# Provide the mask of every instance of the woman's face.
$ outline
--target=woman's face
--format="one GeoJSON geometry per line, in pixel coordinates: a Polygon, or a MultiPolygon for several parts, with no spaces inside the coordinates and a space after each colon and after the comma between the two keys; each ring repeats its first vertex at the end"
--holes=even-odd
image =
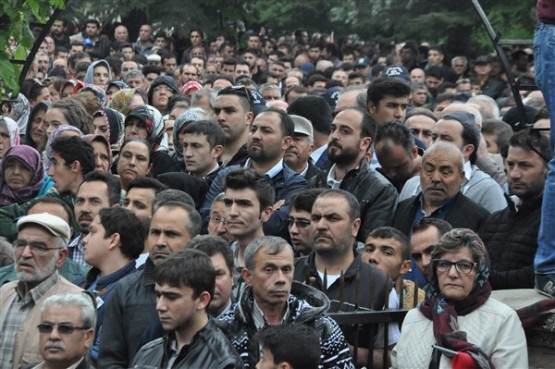
{"type": "Polygon", "coordinates": [[[51,97],[49,89],[49,87],[44,86],[46,87],[41,88],[39,95],[34,99],[36,100],[31,101],[31,105],[33,106],[40,102],[50,103],[51,101],[51,97]]]}
{"type": "Polygon", "coordinates": [[[149,173],[150,167],[150,155],[148,147],[143,142],[129,142],[121,149],[118,162],[117,171],[122,181],[122,184],[127,184],[133,179],[145,177],[149,173]]]}
{"type": "Polygon", "coordinates": [[[31,124],[31,129],[30,133],[32,141],[34,142],[36,146],[42,149],[45,146],[47,139],[45,124],[45,119],[46,111],[42,110],[35,115],[31,124]]]}
{"type": "Polygon", "coordinates": [[[100,135],[104,137],[109,141],[110,140],[110,136],[109,125],[106,121],[104,117],[100,116],[99,117],[95,117],[93,120],[94,134],[96,135],[100,135]]]}
{"type": "Polygon", "coordinates": [[[30,184],[32,178],[32,174],[29,168],[23,164],[20,160],[15,159],[11,159],[5,166],[4,171],[4,179],[8,187],[14,190],[18,190],[22,189],[26,187],[30,184]]]}
{"type": "Polygon", "coordinates": [[[10,135],[7,126],[4,124],[0,124],[0,159],[1,157],[2,159],[5,154],[11,147],[10,135]]]}
{"type": "MultiPolygon", "coordinates": [[[[455,301],[461,301],[469,295],[473,288],[477,275],[477,269],[473,268],[469,274],[465,274],[458,271],[454,264],[448,270],[443,272],[436,270],[439,289],[447,299],[455,301]]],[[[466,261],[472,263],[474,263],[471,251],[468,247],[463,247],[453,251],[446,253],[439,258],[442,260],[446,260],[451,262],[466,261]]]]}
{"type": "Polygon", "coordinates": [[[49,137],[53,131],[57,128],[62,125],[70,125],[66,118],[61,109],[55,108],[51,108],[47,110],[44,118],[46,130],[47,137],[49,137]]]}
{"type": "Polygon", "coordinates": [[[147,133],[146,124],[137,118],[131,117],[125,122],[124,135],[125,139],[126,139],[132,136],[137,136],[142,139],[147,140],[147,133]]]}
{"type": "Polygon", "coordinates": [[[72,95],[72,94],[74,87],[71,85],[69,84],[65,86],[62,91],[62,95],[61,98],[65,98],[72,95]]]}
{"type": "Polygon", "coordinates": [[[109,80],[109,76],[108,69],[103,65],[99,65],[93,69],[93,84],[97,86],[102,87],[106,86],[109,80]]]}
{"type": "Polygon", "coordinates": [[[48,86],[48,88],[50,95],[51,102],[56,102],[60,100],[60,95],[58,91],[56,89],[53,83],[48,86]]]}
{"type": "Polygon", "coordinates": [[[110,161],[110,157],[109,153],[108,148],[104,143],[96,141],[91,142],[94,151],[95,163],[95,170],[106,173],[108,172],[111,164],[110,161]]]}

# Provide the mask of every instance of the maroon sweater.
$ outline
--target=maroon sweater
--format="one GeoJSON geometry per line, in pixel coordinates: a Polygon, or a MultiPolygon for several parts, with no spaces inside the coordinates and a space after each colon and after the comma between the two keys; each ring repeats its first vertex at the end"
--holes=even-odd
{"type": "Polygon", "coordinates": [[[541,22],[551,24],[555,24],[555,0],[537,0],[536,13],[538,18],[541,22]]]}

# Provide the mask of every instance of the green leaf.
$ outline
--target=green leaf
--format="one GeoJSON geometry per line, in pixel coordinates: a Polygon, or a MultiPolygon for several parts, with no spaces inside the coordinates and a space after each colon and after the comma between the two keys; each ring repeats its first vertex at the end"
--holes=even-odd
{"type": "Polygon", "coordinates": [[[19,86],[17,78],[15,69],[13,65],[9,60],[5,59],[0,59],[0,84],[2,88],[6,90],[6,92],[11,93],[15,95],[19,92],[19,86]]]}

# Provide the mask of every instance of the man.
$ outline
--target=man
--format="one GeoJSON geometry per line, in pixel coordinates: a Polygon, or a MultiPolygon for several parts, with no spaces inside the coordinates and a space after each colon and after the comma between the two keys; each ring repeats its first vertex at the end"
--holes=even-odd
{"type": "Polygon", "coordinates": [[[317,331],[310,327],[305,325],[293,323],[285,325],[269,326],[262,329],[257,336],[260,349],[260,359],[256,367],[258,369],[271,369],[275,368],[286,369],[318,369],[320,362],[321,350],[317,331]],[[302,350],[298,349],[302,346],[302,350]]]}
{"type": "Polygon", "coordinates": [[[387,77],[374,80],[369,86],[367,92],[367,108],[371,116],[378,125],[382,124],[388,121],[395,120],[403,121],[405,117],[411,90],[407,84],[393,78],[387,77]]]}
{"type": "Polygon", "coordinates": [[[191,81],[198,81],[200,77],[200,74],[198,70],[194,65],[190,64],[186,64],[181,67],[180,76],[181,85],[183,85],[188,82],[191,81]]]}
{"type": "Polygon", "coordinates": [[[162,55],[161,60],[162,66],[163,66],[165,70],[167,75],[173,75],[173,73],[177,65],[177,60],[175,55],[170,53],[168,53],[162,55]]]}
{"type": "MultiPolygon", "coordinates": [[[[446,221],[441,219],[430,217],[425,217],[412,226],[410,241],[410,245],[411,261],[416,265],[417,269],[425,279],[424,284],[427,284],[431,277],[432,273],[430,267],[431,261],[432,263],[431,254],[433,249],[443,235],[452,229],[452,226],[446,221]]],[[[410,271],[405,275],[405,279],[409,279],[407,275],[411,273],[410,271]]],[[[416,271],[414,267],[412,271],[416,271]]]]}
{"type": "Polygon", "coordinates": [[[169,99],[173,96],[179,93],[179,91],[174,79],[169,76],[160,76],[153,81],[148,91],[148,100],[150,104],[160,111],[162,115],[169,113],[167,110],[168,106],[169,99]]]}
{"type": "Polygon", "coordinates": [[[53,215],[43,213],[21,217],[17,223],[18,234],[14,244],[17,280],[4,284],[0,289],[0,306],[2,306],[2,323],[0,332],[3,339],[0,349],[0,367],[8,369],[17,369],[28,364],[35,363],[41,360],[39,348],[39,337],[36,333],[36,328],[40,320],[40,309],[45,299],[53,295],[64,292],[81,292],[79,288],[60,276],[57,271],[62,265],[67,255],[67,245],[70,235],[70,229],[67,223],[62,219],[53,215]]]}
{"type": "Polygon", "coordinates": [[[252,77],[252,72],[251,72],[249,63],[245,61],[239,61],[238,63],[237,61],[235,68],[234,76],[235,81],[237,81],[239,77],[245,76],[249,79],[253,78],[252,77]]]}
{"type": "Polygon", "coordinates": [[[106,307],[98,364],[98,369],[128,368],[138,348],[137,345],[141,336],[152,320],[156,319],[154,282],[153,273],[154,267],[160,264],[168,255],[184,248],[187,242],[199,232],[201,223],[200,216],[194,208],[180,202],[170,201],[162,204],[154,210],[146,244],[149,255],[144,268],[122,279],[115,287],[111,298],[106,307]]]}
{"type": "Polygon", "coordinates": [[[110,300],[116,283],[124,277],[135,271],[135,261],[143,251],[146,231],[143,223],[129,210],[117,207],[118,208],[106,208],[99,211],[90,225],[88,234],[82,239],[85,251],[85,260],[92,268],[83,279],[74,281],[76,284],[87,290],[95,293],[97,302],[100,305],[97,310],[97,323],[95,331],[100,333],[95,338],[91,356],[96,362],[98,358],[103,321],[107,302],[110,300]]]}
{"type": "Polygon", "coordinates": [[[364,250],[361,255],[361,259],[366,262],[374,265],[388,275],[394,282],[394,287],[399,297],[398,305],[400,309],[411,309],[424,300],[424,291],[420,289],[410,280],[404,279],[404,275],[412,268],[412,261],[409,259],[410,253],[409,241],[406,235],[394,228],[390,227],[379,227],[370,233],[365,242],[364,250]]]}
{"type": "Polygon", "coordinates": [[[222,128],[217,124],[210,121],[203,120],[190,123],[183,128],[183,155],[185,164],[188,172],[196,178],[205,179],[206,183],[210,186],[213,180],[218,173],[220,166],[218,162],[224,148],[225,137],[222,128]]]}
{"type": "Polygon", "coordinates": [[[313,228],[311,222],[311,211],[314,203],[317,197],[324,189],[308,189],[292,196],[290,204],[289,215],[287,221],[291,242],[296,256],[306,256],[313,250],[313,228]]]}
{"type": "Polygon", "coordinates": [[[375,143],[374,145],[377,158],[381,166],[378,171],[384,175],[394,186],[400,192],[407,181],[418,173],[420,166],[420,162],[421,158],[419,154],[418,148],[415,144],[414,139],[407,127],[400,123],[395,121],[391,121],[379,126],[376,132],[375,143]]]}
{"type": "Polygon", "coordinates": [[[231,58],[227,58],[225,59],[224,59],[222,64],[221,71],[220,71],[222,75],[229,77],[234,81],[235,79],[235,70],[237,63],[236,59],[231,58]]]}
{"type": "MultiPolygon", "coordinates": [[[[52,194],[52,196],[57,196],[73,207],[74,198],[81,183],[85,175],[93,171],[95,167],[94,151],[91,145],[77,137],[64,137],[56,139],[51,146],[52,148],[51,165],[47,172],[55,183],[58,194],[52,194]]],[[[10,241],[15,239],[17,231],[15,218],[25,215],[27,209],[32,201],[21,204],[14,204],[0,208],[0,233],[10,241]]],[[[78,230],[77,224],[72,221],[73,230],[78,230]]]]}
{"type": "Polygon", "coordinates": [[[491,56],[487,55],[483,55],[475,59],[474,65],[474,72],[479,82],[481,90],[481,94],[486,95],[494,99],[501,97],[506,87],[506,83],[499,79],[495,77],[489,77],[492,70],[492,60],[491,56]]]}
{"type": "Polygon", "coordinates": [[[50,32],[50,35],[53,39],[56,47],[60,46],[65,47],[68,49],[70,48],[70,40],[66,30],[67,22],[65,19],[58,19],[53,22],[50,32]]]}
{"type": "MultiPolygon", "coordinates": [[[[308,284],[324,292],[331,301],[330,311],[354,311],[357,307],[364,310],[381,310],[385,304],[386,275],[376,268],[364,262],[355,254],[356,244],[356,239],[361,223],[359,202],[351,193],[341,190],[330,189],[322,192],[316,199],[312,208],[311,216],[313,236],[313,251],[307,257],[299,258],[295,263],[294,280],[308,284]],[[376,286],[372,289],[360,288],[369,285],[376,286]],[[340,308],[340,300],[344,301],[340,308]]],[[[354,326],[345,326],[343,330],[347,340],[352,346],[355,342],[354,326]]],[[[368,350],[364,348],[359,348],[358,364],[364,364],[368,362],[368,350]]],[[[359,342],[369,343],[371,339],[366,329],[361,335],[359,342]]],[[[391,337],[389,344],[396,342],[399,333],[397,328],[391,337]]],[[[376,347],[383,347],[383,342],[374,336],[376,347]]]]}
{"type": "Polygon", "coordinates": [[[121,24],[114,28],[114,39],[118,42],[122,43],[129,42],[129,39],[128,30],[126,26],[122,24],[121,24]]]}
{"type": "Polygon", "coordinates": [[[281,91],[278,85],[273,83],[264,83],[259,87],[259,91],[262,96],[266,102],[277,100],[281,100],[282,99],[281,95],[281,91]]]}
{"type": "Polygon", "coordinates": [[[425,71],[421,68],[415,68],[410,71],[410,80],[411,84],[415,84],[418,83],[422,84],[425,83],[425,71]]]}
{"type": "Polygon", "coordinates": [[[356,108],[348,108],[337,114],[331,126],[332,133],[329,137],[328,152],[329,159],[334,165],[324,174],[315,176],[309,183],[310,188],[321,187],[344,190],[353,194],[361,204],[361,225],[357,228],[358,232],[357,239],[362,242],[368,233],[378,227],[390,224],[397,205],[397,191],[382,175],[369,168],[366,155],[373,141],[376,123],[368,113],[356,108]]]}
{"type": "Polygon", "coordinates": [[[534,288],[534,274],[533,263],[538,243],[537,239],[541,217],[541,210],[547,171],[547,164],[551,154],[549,139],[542,135],[520,131],[511,137],[506,162],[507,180],[510,196],[507,200],[508,208],[490,215],[480,233],[480,237],[488,250],[490,258],[491,268],[489,279],[493,289],[534,288]]]}
{"type": "Polygon", "coordinates": [[[220,159],[224,166],[238,164],[244,161],[248,155],[246,145],[248,134],[248,129],[254,118],[252,98],[249,90],[245,88],[238,88],[231,86],[221,90],[218,94],[214,108],[217,120],[224,133],[225,139],[224,147],[220,159]]]}
{"type": "Polygon", "coordinates": [[[225,197],[225,193],[221,192],[223,193],[218,194],[212,203],[210,210],[209,217],[209,223],[207,227],[207,231],[209,235],[216,235],[222,238],[226,241],[228,245],[235,241],[235,237],[232,236],[228,231],[226,225],[225,205],[224,203],[225,197]]]}
{"type": "Polygon", "coordinates": [[[87,355],[93,342],[95,332],[96,316],[95,306],[92,297],[84,293],[62,293],[50,297],[45,300],[41,308],[41,319],[38,328],[40,344],[40,351],[43,361],[29,369],[59,369],[63,368],[90,369],[94,368],[87,361],[87,355]]]}
{"type": "Polygon", "coordinates": [[[366,89],[358,87],[354,88],[350,88],[342,92],[337,100],[335,107],[335,115],[347,108],[357,107],[363,110],[366,110],[366,89]]]}
{"type": "MultiPolygon", "coordinates": [[[[434,126],[432,132],[432,136],[433,142],[444,141],[452,143],[458,148],[464,159],[463,164],[464,177],[461,187],[461,193],[491,213],[507,208],[502,189],[489,175],[483,172],[475,165],[477,158],[477,152],[480,140],[480,133],[476,125],[473,115],[462,111],[445,114],[434,126]]],[[[410,196],[416,195],[419,191],[418,178],[415,177],[407,181],[400,195],[400,199],[403,200],[410,196]]]]}
{"type": "Polygon", "coordinates": [[[281,238],[267,236],[253,240],[245,252],[245,267],[242,274],[247,286],[243,291],[234,310],[218,319],[218,324],[240,354],[246,369],[254,368],[259,359],[259,349],[254,340],[255,332],[268,325],[279,325],[295,323],[311,326],[318,331],[322,353],[322,363],[324,368],[354,368],[345,339],[337,323],[326,315],[326,297],[320,291],[301,283],[293,282],[294,256],[291,246],[281,238]],[[310,296],[310,302],[305,300],[310,296]]]}
{"type": "Polygon", "coordinates": [[[133,48],[137,54],[145,56],[149,56],[152,52],[154,45],[152,42],[152,26],[149,24],[144,24],[140,26],[139,34],[139,38],[137,42],[133,43],[133,48]]]}
{"type": "Polygon", "coordinates": [[[125,198],[123,202],[123,207],[133,212],[146,227],[148,229],[150,226],[150,222],[152,215],[152,205],[156,195],[167,188],[167,187],[159,181],[155,179],[147,177],[143,177],[134,180],[129,183],[125,198]]]}
{"type": "Polygon", "coordinates": [[[416,108],[407,113],[404,123],[409,129],[414,137],[422,142],[426,148],[430,146],[432,142],[432,131],[433,127],[439,118],[432,112],[428,109],[422,108],[416,108]]]}
{"type": "Polygon", "coordinates": [[[214,291],[216,274],[208,256],[200,251],[189,249],[184,249],[170,256],[156,268],[154,273],[156,298],[156,309],[162,326],[168,333],[166,337],[154,340],[142,347],[137,353],[131,366],[138,367],[152,365],[159,367],[184,368],[218,368],[223,369],[242,368],[241,360],[233,347],[216,325],[214,321],[210,320],[206,311],[214,291]]]}
{"type": "Polygon", "coordinates": [[[461,188],[465,178],[464,165],[464,158],[455,144],[439,140],[426,150],[422,159],[419,178],[420,186],[422,190],[419,194],[400,202],[392,224],[396,228],[405,234],[410,235],[411,227],[424,217],[435,217],[446,220],[455,228],[469,228],[477,232],[489,215],[488,211],[476,203],[472,201],[462,193],[461,188]]]}
{"type": "Polygon", "coordinates": [[[426,105],[428,98],[428,91],[426,85],[422,83],[418,84],[412,84],[411,89],[410,102],[413,107],[422,107],[426,105]]]}
{"type": "Polygon", "coordinates": [[[294,134],[289,147],[285,150],[284,159],[285,164],[308,181],[320,171],[313,162],[310,156],[313,150],[313,127],[309,120],[303,117],[296,115],[290,115],[290,116],[294,123],[294,134]]]}

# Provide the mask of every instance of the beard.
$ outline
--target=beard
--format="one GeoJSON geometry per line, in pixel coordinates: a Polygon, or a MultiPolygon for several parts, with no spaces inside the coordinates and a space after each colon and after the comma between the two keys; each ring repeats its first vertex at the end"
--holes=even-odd
{"type": "Polygon", "coordinates": [[[351,148],[346,148],[342,147],[337,144],[332,144],[331,149],[332,147],[333,151],[328,148],[328,157],[330,161],[338,165],[348,165],[353,163],[357,161],[359,152],[355,149],[351,148]]]}
{"type": "Polygon", "coordinates": [[[338,256],[344,255],[347,252],[352,248],[352,244],[348,239],[343,239],[330,245],[321,246],[317,243],[313,243],[313,248],[317,254],[324,258],[328,259],[332,259],[338,256]]]}
{"type": "Polygon", "coordinates": [[[56,270],[56,262],[59,257],[59,250],[57,250],[55,254],[48,262],[48,263],[41,268],[38,267],[33,259],[26,260],[25,263],[33,266],[35,271],[34,273],[23,271],[17,270],[17,266],[19,265],[19,260],[16,264],[16,274],[18,279],[23,282],[39,283],[41,282],[53,274],[56,270]]]}

